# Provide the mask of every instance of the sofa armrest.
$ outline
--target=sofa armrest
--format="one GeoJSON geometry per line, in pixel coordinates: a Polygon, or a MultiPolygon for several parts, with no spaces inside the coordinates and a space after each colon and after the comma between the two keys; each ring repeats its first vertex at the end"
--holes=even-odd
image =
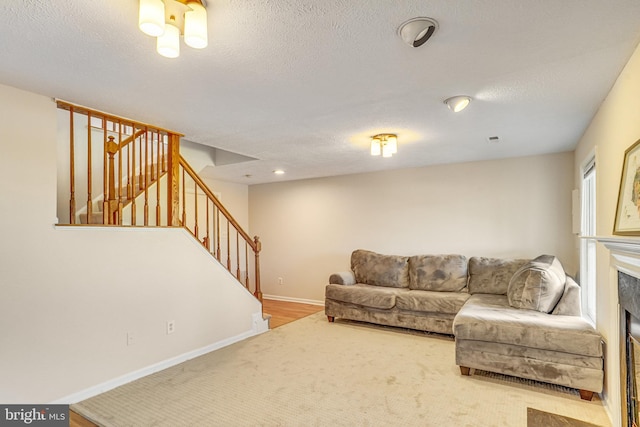
{"type": "Polygon", "coordinates": [[[339,272],[331,274],[329,280],[329,284],[350,285],[355,285],[355,274],[351,271],[345,271],[343,272],[339,272]]]}

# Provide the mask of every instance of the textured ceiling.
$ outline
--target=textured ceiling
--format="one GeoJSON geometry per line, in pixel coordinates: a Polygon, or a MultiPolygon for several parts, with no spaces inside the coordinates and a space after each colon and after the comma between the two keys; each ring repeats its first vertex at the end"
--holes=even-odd
{"type": "Polygon", "coordinates": [[[178,131],[188,140],[258,159],[206,168],[203,172],[209,177],[249,184],[572,150],[640,39],[640,0],[394,0],[208,0],[209,24],[209,48],[197,51],[182,44],[180,58],[171,60],[157,55],[154,40],[137,30],[137,0],[1,0],[0,5],[0,83],[10,85],[178,131]],[[440,28],[425,46],[411,49],[395,34],[400,23],[420,15],[437,19],[440,28]],[[368,137],[381,132],[398,133],[399,151],[391,160],[368,155],[368,137]],[[443,99],[463,93],[475,99],[465,111],[455,115],[444,106],[443,99]],[[274,176],[273,169],[285,169],[286,175],[274,176]],[[499,143],[486,142],[489,136],[499,136],[499,143]]]}

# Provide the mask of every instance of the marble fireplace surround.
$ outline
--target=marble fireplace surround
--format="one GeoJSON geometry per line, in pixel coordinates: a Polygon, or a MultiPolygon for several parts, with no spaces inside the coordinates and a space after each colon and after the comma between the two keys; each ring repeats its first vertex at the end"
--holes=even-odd
{"type": "Polygon", "coordinates": [[[618,274],[623,273],[640,280],[640,238],[621,238],[611,237],[609,238],[597,238],[598,242],[604,244],[611,254],[611,267],[616,270],[615,281],[611,285],[616,287],[618,294],[618,314],[617,319],[619,335],[609,344],[617,348],[620,362],[619,391],[620,413],[611,415],[620,417],[620,426],[630,426],[627,412],[627,373],[626,336],[627,332],[626,317],[628,311],[638,313],[637,303],[640,299],[640,289],[630,291],[626,285],[622,291],[625,295],[621,304],[619,292],[618,274]],[[631,297],[635,301],[630,301],[631,297]]]}

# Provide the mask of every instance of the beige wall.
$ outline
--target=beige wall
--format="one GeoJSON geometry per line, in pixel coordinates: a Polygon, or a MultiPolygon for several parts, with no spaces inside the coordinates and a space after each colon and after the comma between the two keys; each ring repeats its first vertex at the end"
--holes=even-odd
{"type": "MultiPolygon", "coordinates": [[[[580,185],[580,171],[582,164],[595,149],[596,152],[596,224],[598,236],[612,236],[624,151],[640,138],[640,47],[638,47],[621,74],[581,139],[575,151],[575,176],[576,188],[580,185]]],[[[619,387],[620,370],[618,358],[618,320],[617,281],[614,270],[610,266],[610,253],[603,245],[598,244],[597,255],[597,300],[596,315],[597,329],[602,333],[607,344],[606,365],[605,403],[616,425],[620,422],[618,417],[620,404],[619,387]]]]}
{"type": "Polygon", "coordinates": [[[249,210],[248,197],[248,185],[244,184],[239,184],[222,181],[204,177],[203,180],[213,192],[220,195],[221,202],[239,224],[249,233],[249,219],[248,215],[249,210]]]}
{"type": "Polygon", "coordinates": [[[573,187],[573,153],[563,153],[541,156],[448,165],[250,186],[249,191],[250,221],[252,232],[260,236],[263,242],[261,261],[263,290],[265,294],[305,300],[323,301],[325,285],[331,272],[348,269],[351,250],[362,248],[388,254],[459,253],[469,256],[512,257],[533,257],[545,253],[557,254],[570,273],[575,273],[577,266],[571,229],[571,191],[573,187]],[[283,285],[277,285],[279,276],[283,278],[283,285]]]}
{"type": "Polygon", "coordinates": [[[225,207],[233,216],[236,221],[248,232],[249,225],[248,210],[248,185],[235,183],[219,180],[209,177],[206,173],[208,169],[215,168],[215,157],[213,148],[183,140],[181,143],[180,153],[200,176],[211,191],[220,196],[220,198],[225,207]]]}
{"type": "Polygon", "coordinates": [[[121,229],[56,227],[56,104],[49,98],[0,85],[0,247],[0,324],[3,328],[0,341],[0,403],[44,403],[79,394],[103,384],[199,350],[255,332],[252,315],[261,312],[260,304],[240,285],[183,229],[121,229]],[[176,320],[176,333],[166,335],[167,320],[176,320]],[[127,347],[126,332],[134,332],[135,344],[127,347]]]}

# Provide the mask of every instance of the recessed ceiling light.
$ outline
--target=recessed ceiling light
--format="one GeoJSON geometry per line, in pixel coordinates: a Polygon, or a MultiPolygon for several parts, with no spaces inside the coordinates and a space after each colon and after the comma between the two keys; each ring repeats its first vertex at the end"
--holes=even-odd
{"type": "Polygon", "coordinates": [[[455,96],[447,99],[443,102],[448,106],[448,108],[452,111],[457,113],[465,109],[469,104],[471,100],[471,97],[464,95],[459,96],[455,96]]]}
{"type": "Polygon", "coordinates": [[[281,175],[285,173],[285,171],[280,169],[276,169],[278,170],[274,170],[273,173],[277,175],[281,175]]]}
{"type": "Polygon", "coordinates": [[[428,41],[438,28],[437,22],[431,18],[420,17],[407,20],[398,29],[398,33],[404,42],[412,47],[416,48],[422,45],[427,41],[428,41]]]}

